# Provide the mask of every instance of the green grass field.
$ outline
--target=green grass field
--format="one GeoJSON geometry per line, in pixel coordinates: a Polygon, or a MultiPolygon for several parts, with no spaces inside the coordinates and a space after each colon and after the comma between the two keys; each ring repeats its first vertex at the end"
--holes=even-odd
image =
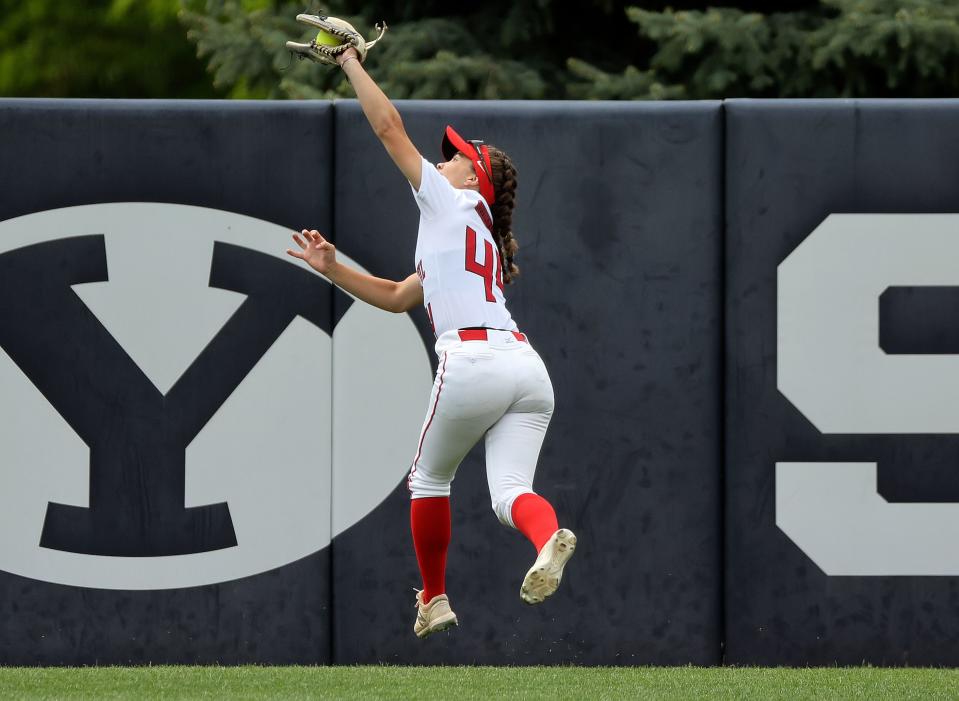
{"type": "Polygon", "coordinates": [[[172,667],[12,668],[0,669],[0,698],[45,699],[179,699],[202,698],[253,699],[561,699],[709,698],[802,699],[907,699],[959,699],[959,670],[927,669],[827,668],[795,669],[769,668],[689,668],[461,667],[172,667]]]}

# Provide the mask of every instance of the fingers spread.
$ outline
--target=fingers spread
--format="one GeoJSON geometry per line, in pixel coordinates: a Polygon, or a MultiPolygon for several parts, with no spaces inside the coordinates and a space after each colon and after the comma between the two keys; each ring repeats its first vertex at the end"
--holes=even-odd
{"type": "Polygon", "coordinates": [[[311,246],[318,249],[323,248],[327,246],[332,247],[320,233],[318,230],[308,230],[304,229],[298,234],[294,233],[293,238],[300,247],[305,250],[311,246]]]}

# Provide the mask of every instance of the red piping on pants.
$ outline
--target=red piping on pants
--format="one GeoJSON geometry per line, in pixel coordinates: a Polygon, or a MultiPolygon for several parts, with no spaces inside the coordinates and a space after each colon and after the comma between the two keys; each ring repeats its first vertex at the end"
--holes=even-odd
{"type": "Polygon", "coordinates": [[[418,461],[421,455],[423,443],[427,432],[435,415],[443,384],[443,378],[445,374],[446,353],[443,354],[443,363],[440,374],[440,380],[435,401],[429,420],[424,428],[419,442],[418,449],[408,480],[408,488],[412,493],[412,479],[416,469],[418,461]]]}

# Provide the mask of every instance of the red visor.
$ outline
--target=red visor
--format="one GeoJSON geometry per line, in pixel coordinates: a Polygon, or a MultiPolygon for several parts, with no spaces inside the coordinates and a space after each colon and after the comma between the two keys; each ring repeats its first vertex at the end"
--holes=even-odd
{"type": "Polygon", "coordinates": [[[488,204],[492,206],[496,200],[492,180],[492,169],[489,156],[488,147],[478,140],[465,140],[451,127],[447,125],[442,144],[443,157],[450,161],[457,152],[461,152],[471,160],[474,166],[474,170],[479,181],[479,191],[488,204]]]}

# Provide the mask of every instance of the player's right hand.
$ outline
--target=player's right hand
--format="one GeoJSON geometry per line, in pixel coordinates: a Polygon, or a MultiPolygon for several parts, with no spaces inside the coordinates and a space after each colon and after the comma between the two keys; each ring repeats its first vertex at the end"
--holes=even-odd
{"type": "Polygon", "coordinates": [[[327,274],[336,266],[335,247],[329,242],[316,230],[303,230],[298,234],[294,233],[292,237],[300,249],[299,251],[292,249],[287,249],[287,253],[291,256],[306,261],[313,269],[322,274],[327,274]]]}

